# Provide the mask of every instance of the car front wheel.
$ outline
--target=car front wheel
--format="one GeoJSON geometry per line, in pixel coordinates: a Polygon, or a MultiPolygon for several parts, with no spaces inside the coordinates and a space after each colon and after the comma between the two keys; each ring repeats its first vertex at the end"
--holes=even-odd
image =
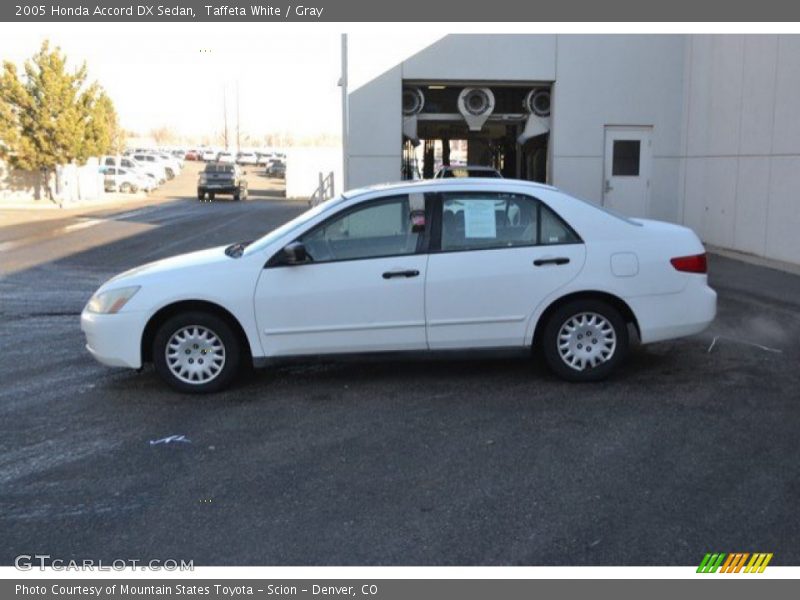
{"type": "Polygon", "coordinates": [[[195,311],[190,311],[173,316],[163,323],[156,333],[153,344],[153,360],[156,372],[172,387],[180,392],[199,393],[208,393],[222,390],[230,384],[238,372],[241,362],[242,353],[240,341],[229,324],[224,320],[210,313],[195,311]]]}
{"type": "Polygon", "coordinates": [[[546,322],[542,337],[544,356],[549,368],[556,374],[565,380],[577,382],[597,381],[606,378],[624,358],[627,353],[629,343],[627,325],[618,310],[609,304],[600,300],[587,299],[572,301],[556,309],[546,322]]]}

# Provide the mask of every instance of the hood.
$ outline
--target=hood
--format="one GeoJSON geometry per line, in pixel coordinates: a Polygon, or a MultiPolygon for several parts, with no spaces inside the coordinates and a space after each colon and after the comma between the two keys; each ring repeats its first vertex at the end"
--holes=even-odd
{"type": "Polygon", "coordinates": [[[127,279],[135,279],[149,276],[169,271],[175,271],[201,267],[208,267],[220,263],[227,262],[232,259],[225,254],[226,245],[178,255],[139,266],[119,274],[108,280],[106,284],[117,282],[127,279]]]}

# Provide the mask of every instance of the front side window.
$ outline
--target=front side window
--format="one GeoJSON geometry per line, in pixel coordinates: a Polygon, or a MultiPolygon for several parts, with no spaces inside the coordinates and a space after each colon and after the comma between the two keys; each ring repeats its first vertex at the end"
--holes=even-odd
{"type": "Polygon", "coordinates": [[[499,193],[451,193],[443,195],[441,246],[442,251],[474,250],[539,245],[574,243],[580,241],[571,229],[551,210],[536,199],[523,195],[499,193]]]}
{"type": "Polygon", "coordinates": [[[300,238],[312,260],[318,262],[359,259],[412,254],[416,251],[419,233],[413,233],[408,196],[398,196],[391,198],[369,203],[331,219],[300,238]]]}

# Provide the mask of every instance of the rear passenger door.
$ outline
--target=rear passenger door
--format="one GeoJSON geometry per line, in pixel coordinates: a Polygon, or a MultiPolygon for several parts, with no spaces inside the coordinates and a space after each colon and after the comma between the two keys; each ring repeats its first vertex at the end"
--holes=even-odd
{"type": "Polygon", "coordinates": [[[534,310],[549,294],[574,278],[582,267],[585,256],[584,245],[572,229],[542,202],[530,196],[497,192],[450,192],[435,196],[439,225],[434,236],[428,263],[425,297],[428,345],[432,349],[520,346],[524,344],[527,321],[534,310]]]}

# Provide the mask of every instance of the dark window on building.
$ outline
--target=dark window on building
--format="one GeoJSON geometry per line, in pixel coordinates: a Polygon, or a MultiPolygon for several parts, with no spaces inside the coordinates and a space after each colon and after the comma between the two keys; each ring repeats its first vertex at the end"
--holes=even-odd
{"type": "Polygon", "coordinates": [[[638,140],[615,140],[613,144],[613,155],[612,176],[638,176],[640,168],[640,146],[641,142],[638,140]]]}

